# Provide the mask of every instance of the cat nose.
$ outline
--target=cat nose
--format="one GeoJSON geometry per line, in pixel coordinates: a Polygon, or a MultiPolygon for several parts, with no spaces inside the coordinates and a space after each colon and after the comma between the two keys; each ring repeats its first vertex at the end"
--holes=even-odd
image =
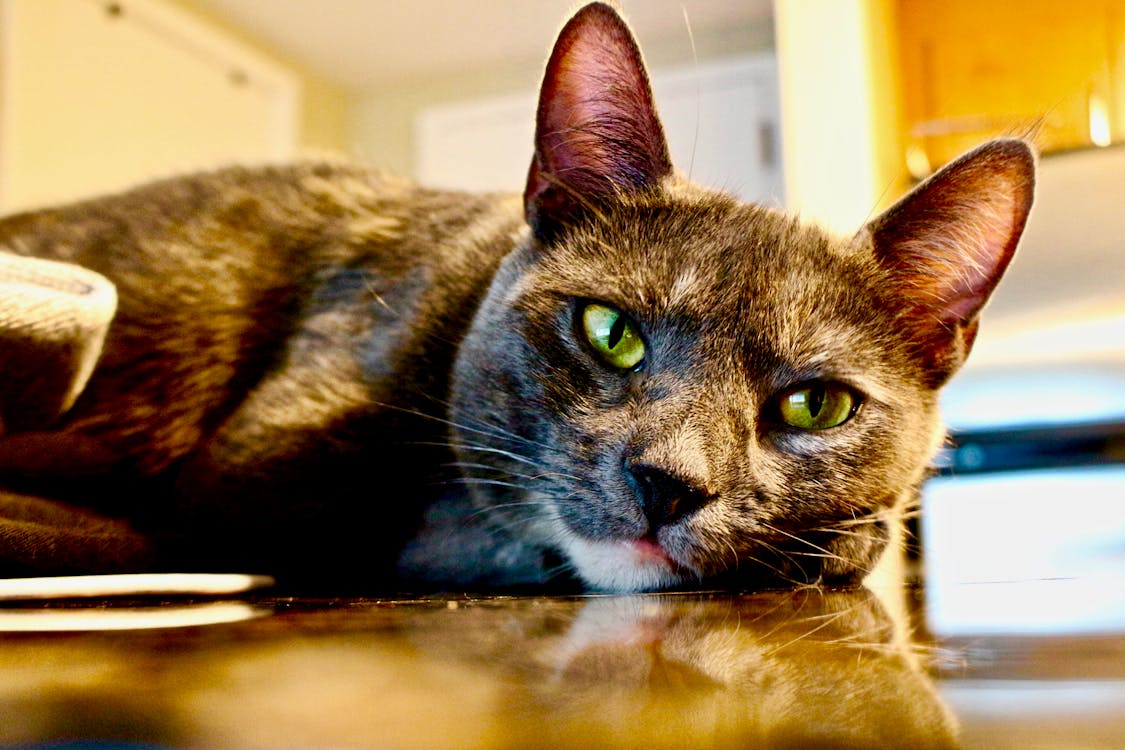
{"type": "Polygon", "coordinates": [[[690,514],[706,504],[709,495],[698,484],[689,479],[677,476],[670,471],[653,464],[642,462],[627,462],[626,467],[639,503],[648,522],[650,530],[655,530],[663,526],[669,525],[690,514]]]}

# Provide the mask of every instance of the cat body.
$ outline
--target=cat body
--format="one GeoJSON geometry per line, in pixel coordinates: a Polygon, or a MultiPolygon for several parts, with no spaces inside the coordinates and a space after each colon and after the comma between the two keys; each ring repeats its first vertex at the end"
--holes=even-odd
{"type": "Polygon", "coordinates": [[[67,501],[82,501],[100,481],[111,499],[106,509],[144,518],[144,525],[202,536],[203,549],[184,552],[250,566],[337,569],[354,564],[366,570],[393,568],[393,551],[417,525],[426,497],[440,491],[448,439],[443,414],[453,356],[497,264],[525,232],[518,200],[427,191],[381,174],[340,165],[310,164],[257,170],[233,169],[157,183],[120,196],[12,217],[0,222],[0,242],[7,250],[81,264],[114,280],[120,302],[101,360],[84,392],[60,424],[6,436],[2,470],[20,487],[36,488],[47,479],[67,501]]]}
{"type": "Polygon", "coordinates": [[[637,590],[720,583],[737,586],[857,581],[869,572],[917,491],[941,438],[936,393],[969,352],[980,309],[1009,261],[1030,206],[1034,158],[1023,142],[994,141],[940,172],[851,238],[838,238],[789,216],[693,185],[674,173],[636,44],[614,10],[597,3],[580,10],[562,32],[547,68],[537,118],[536,147],[524,197],[431,191],[358,167],[322,164],[219,172],[157,183],[122,195],[0,219],[0,249],[76,263],[106,275],[117,287],[120,305],[93,376],[73,408],[57,423],[0,436],[0,483],[16,491],[126,517],[152,541],[158,566],[247,567],[301,580],[345,573],[371,586],[505,586],[574,581],[599,590],[637,590]],[[113,493],[108,504],[91,500],[99,483],[113,493]]]}

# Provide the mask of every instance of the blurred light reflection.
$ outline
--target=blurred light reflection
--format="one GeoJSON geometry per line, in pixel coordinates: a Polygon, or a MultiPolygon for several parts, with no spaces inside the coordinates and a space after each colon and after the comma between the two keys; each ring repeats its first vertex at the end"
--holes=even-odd
{"type": "Polygon", "coordinates": [[[1044,470],[965,476],[931,481],[924,493],[923,541],[927,587],[928,622],[935,633],[943,636],[982,633],[1051,633],[1106,632],[1125,629],[1125,465],[1059,470],[1044,470]]]}
{"type": "Polygon", "coordinates": [[[141,607],[13,609],[0,610],[0,632],[78,632],[140,630],[189,627],[239,622],[262,616],[269,611],[241,603],[216,602],[184,606],[162,607],[141,607]]]}

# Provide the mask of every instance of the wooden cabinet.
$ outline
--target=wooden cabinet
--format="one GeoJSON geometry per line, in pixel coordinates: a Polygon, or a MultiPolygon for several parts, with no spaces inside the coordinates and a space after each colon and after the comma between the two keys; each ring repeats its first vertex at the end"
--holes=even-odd
{"type": "Polygon", "coordinates": [[[121,188],[139,181],[227,162],[288,159],[295,153],[299,86],[294,75],[227,38],[182,11],[157,0],[0,0],[0,210],[7,211],[121,188]]]}
{"type": "Polygon", "coordinates": [[[1044,151],[1063,150],[1125,140],[1125,0],[898,0],[896,9],[899,60],[901,67],[906,150],[911,170],[917,177],[989,137],[1004,135],[1031,135],[1044,151]]]}

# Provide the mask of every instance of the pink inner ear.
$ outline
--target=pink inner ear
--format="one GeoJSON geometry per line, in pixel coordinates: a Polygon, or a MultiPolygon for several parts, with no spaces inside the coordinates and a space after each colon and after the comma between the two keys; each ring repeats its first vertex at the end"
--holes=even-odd
{"type": "Polygon", "coordinates": [[[536,151],[525,195],[530,219],[552,222],[564,221],[592,201],[653,184],[671,172],[671,165],[661,125],[655,112],[647,76],[636,44],[624,23],[610,7],[596,2],[583,8],[563,29],[547,66],[537,116],[536,151]]]}
{"type": "Polygon", "coordinates": [[[923,184],[871,225],[876,252],[882,263],[892,271],[906,294],[906,302],[944,325],[963,325],[969,322],[988,299],[1012,257],[1030,209],[1034,180],[1034,160],[1029,148],[1020,141],[994,141],[960,158],[923,184]]]}
{"type": "Polygon", "coordinates": [[[981,307],[995,286],[1014,249],[1013,235],[1018,236],[1023,221],[1015,197],[996,184],[987,200],[971,201],[944,207],[931,220],[942,225],[940,231],[929,231],[903,241],[902,252],[913,257],[915,264],[913,271],[918,289],[939,305],[939,318],[948,323],[967,320],[981,307]]]}
{"type": "Polygon", "coordinates": [[[669,172],[670,166],[662,130],[654,110],[648,80],[631,36],[620,23],[604,23],[586,23],[560,39],[557,66],[549,70],[543,89],[538,122],[542,161],[547,171],[574,187],[599,188],[603,191],[609,186],[638,187],[669,172]]]}

